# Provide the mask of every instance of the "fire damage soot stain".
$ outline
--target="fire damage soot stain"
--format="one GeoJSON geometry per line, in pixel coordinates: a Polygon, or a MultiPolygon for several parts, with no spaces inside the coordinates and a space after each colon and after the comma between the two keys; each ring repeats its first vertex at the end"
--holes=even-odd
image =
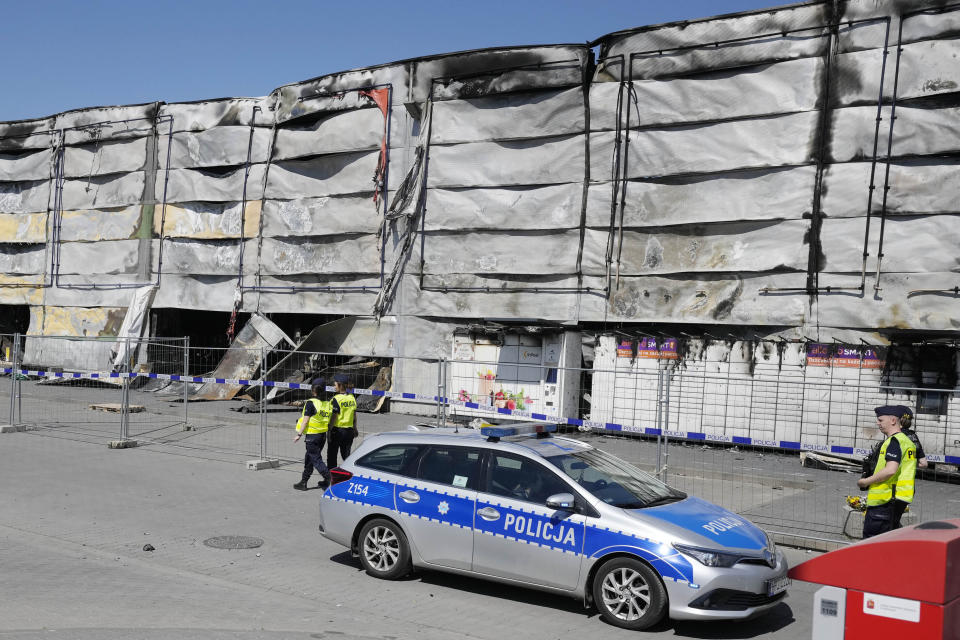
{"type": "Polygon", "coordinates": [[[721,320],[728,318],[731,314],[735,304],[742,294],[743,290],[743,281],[739,277],[737,286],[731,295],[727,298],[718,303],[711,315],[714,319],[721,320]]]}
{"type": "Polygon", "coordinates": [[[921,87],[924,92],[938,92],[955,90],[958,86],[956,82],[948,80],[937,79],[935,80],[928,80],[921,87]]]}
{"type": "Polygon", "coordinates": [[[652,236],[648,238],[643,266],[650,269],[657,269],[663,262],[663,254],[664,250],[662,244],[654,237],[652,236]]]}

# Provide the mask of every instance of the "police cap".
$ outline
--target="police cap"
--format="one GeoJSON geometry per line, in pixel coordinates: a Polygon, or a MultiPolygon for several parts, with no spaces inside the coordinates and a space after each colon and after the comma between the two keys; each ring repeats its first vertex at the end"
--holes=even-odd
{"type": "Polygon", "coordinates": [[[908,408],[901,405],[886,405],[877,407],[874,410],[877,417],[887,415],[901,418],[906,414],[913,415],[908,408]]]}
{"type": "Polygon", "coordinates": [[[349,379],[348,374],[338,373],[333,376],[334,381],[338,383],[344,384],[348,383],[349,379]]]}
{"type": "Polygon", "coordinates": [[[316,388],[324,389],[326,385],[326,380],[322,377],[316,377],[311,382],[311,387],[316,388]]]}

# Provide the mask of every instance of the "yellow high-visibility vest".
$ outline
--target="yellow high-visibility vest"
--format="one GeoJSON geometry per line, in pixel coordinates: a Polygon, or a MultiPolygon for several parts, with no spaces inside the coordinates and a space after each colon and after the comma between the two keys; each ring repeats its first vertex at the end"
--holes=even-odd
{"type": "Polygon", "coordinates": [[[878,458],[873,474],[879,473],[886,465],[885,455],[890,442],[895,439],[899,442],[901,449],[901,460],[896,473],[890,478],[883,482],[870,485],[867,495],[867,506],[878,506],[886,503],[895,498],[907,503],[912,502],[914,495],[914,482],[917,465],[915,444],[904,434],[900,431],[885,440],[880,449],[878,458]]]}
{"type": "Polygon", "coordinates": [[[354,426],[354,416],[357,404],[356,399],[352,394],[336,394],[333,399],[338,403],[340,409],[334,426],[338,428],[350,428],[354,426]]]}
{"type": "Polygon", "coordinates": [[[328,431],[329,422],[332,414],[332,403],[329,401],[322,401],[317,398],[308,398],[304,404],[304,408],[297,426],[298,432],[300,432],[301,424],[305,416],[305,411],[308,404],[312,404],[315,408],[315,413],[309,419],[302,433],[309,434],[313,434],[324,433],[328,431]]]}

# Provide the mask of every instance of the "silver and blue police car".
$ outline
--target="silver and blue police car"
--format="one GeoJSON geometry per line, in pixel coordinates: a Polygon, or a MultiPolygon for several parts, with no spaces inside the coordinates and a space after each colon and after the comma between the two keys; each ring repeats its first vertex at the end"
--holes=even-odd
{"type": "Polygon", "coordinates": [[[594,605],[610,624],[631,629],[646,629],[668,616],[673,619],[745,619],[771,608],[786,596],[788,563],[766,533],[742,517],[670,487],[628,463],[578,440],[550,435],[557,426],[525,423],[487,427],[480,430],[425,429],[370,435],[332,474],[332,483],[320,500],[320,529],[327,538],[352,549],[369,575],[397,580],[415,568],[449,571],[582,598],[586,606],[594,605]]]}

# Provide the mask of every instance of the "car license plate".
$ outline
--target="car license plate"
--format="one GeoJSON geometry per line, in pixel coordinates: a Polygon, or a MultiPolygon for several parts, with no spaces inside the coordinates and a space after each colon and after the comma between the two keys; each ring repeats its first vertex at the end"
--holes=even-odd
{"type": "Polygon", "coordinates": [[[769,580],[766,582],[767,594],[771,597],[785,591],[792,582],[790,578],[785,575],[780,577],[769,580]]]}

